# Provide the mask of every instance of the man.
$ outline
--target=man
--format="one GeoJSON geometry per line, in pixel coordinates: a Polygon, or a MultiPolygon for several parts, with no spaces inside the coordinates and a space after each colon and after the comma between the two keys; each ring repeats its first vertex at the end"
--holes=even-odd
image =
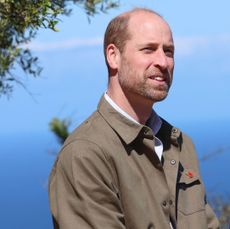
{"type": "Polygon", "coordinates": [[[172,82],[174,65],[174,46],[172,34],[169,26],[161,16],[151,10],[138,8],[120,15],[111,21],[106,30],[104,41],[104,52],[109,74],[109,80],[107,92],[103,95],[96,111],[79,127],[72,133],[66,141],[57,159],[51,174],[49,185],[50,202],[55,228],[62,229],[148,229],[153,228],[160,229],[173,228],[184,229],[188,228],[195,229],[218,228],[218,222],[213,212],[206,201],[204,187],[199,173],[197,157],[190,139],[174,127],[158,116],[151,108],[155,103],[164,99],[167,95],[172,82]]]}

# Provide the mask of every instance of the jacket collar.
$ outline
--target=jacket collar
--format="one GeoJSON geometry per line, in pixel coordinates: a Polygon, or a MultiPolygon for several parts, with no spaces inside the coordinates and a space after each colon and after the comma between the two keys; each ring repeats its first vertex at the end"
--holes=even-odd
{"type": "MultiPolygon", "coordinates": [[[[126,144],[129,144],[133,142],[137,137],[141,137],[142,136],[143,138],[154,139],[152,129],[147,126],[140,124],[134,122],[128,119],[124,116],[118,112],[105,100],[104,96],[102,96],[98,105],[97,109],[104,119],[111,127],[122,139],[126,144]]],[[[162,123],[162,125],[159,131],[159,136],[161,136],[160,138],[163,142],[164,147],[168,148],[172,144],[177,147],[181,151],[182,137],[181,133],[179,129],[172,126],[167,122],[163,119],[161,117],[162,123]]]]}
{"type": "Polygon", "coordinates": [[[162,124],[160,129],[156,136],[160,138],[163,144],[164,150],[164,151],[168,150],[171,146],[171,144],[178,148],[179,151],[181,151],[181,149],[183,141],[182,137],[182,133],[178,128],[174,127],[169,123],[162,118],[161,117],[162,123],[162,124]]]}
{"type": "Polygon", "coordinates": [[[98,111],[102,116],[104,119],[111,127],[123,140],[126,144],[129,144],[133,142],[140,134],[145,136],[149,138],[149,137],[153,138],[152,130],[148,127],[147,126],[136,123],[128,119],[124,116],[118,112],[105,100],[104,96],[103,95],[98,105],[98,111]]]}

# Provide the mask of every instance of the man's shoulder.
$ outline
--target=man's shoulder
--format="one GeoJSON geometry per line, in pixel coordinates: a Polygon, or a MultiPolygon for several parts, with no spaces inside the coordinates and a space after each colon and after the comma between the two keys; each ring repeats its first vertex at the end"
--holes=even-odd
{"type": "Polygon", "coordinates": [[[109,132],[109,126],[103,118],[98,111],[95,111],[77,127],[73,131],[67,138],[64,143],[58,155],[58,160],[63,162],[68,161],[70,162],[74,157],[81,158],[91,158],[92,160],[98,157],[104,157],[106,150],[105,150],[107,138],[112,135],[109,132]]]}
{"type": "Polygon", "coordinates": [[[75,128],[73,132],[69,135],[64,144],[64,146],[69,144],[74,141],[81,140],[81,141],[85,140],[86,142],[89,141],[93,142],[98,140],[101,136],[105,135],[106,128],[107,129],[109,128],[105,127],[108,125],[106,121],[103,118],[98,111],[95,111],[77,127],[75,128]]]}

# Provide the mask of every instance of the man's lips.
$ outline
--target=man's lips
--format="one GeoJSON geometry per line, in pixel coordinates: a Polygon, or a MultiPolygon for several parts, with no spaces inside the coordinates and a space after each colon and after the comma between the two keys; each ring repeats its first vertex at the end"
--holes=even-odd
{"type": "Polygon", "coordinates": [[[165,82],[166,80],[167,79],[163,76],[149,76],[148,78],[152,80],[154,80],[160,82],[165,82]]]}
{"type": "Polygon", "coordinates": [[[153,85],[152,86],[161,88],[165,90],[165,89],[169,87],[169,82],[167,77],[163,75],[152,75],[147,78],[151,81],[148,82],[153,85]]]}

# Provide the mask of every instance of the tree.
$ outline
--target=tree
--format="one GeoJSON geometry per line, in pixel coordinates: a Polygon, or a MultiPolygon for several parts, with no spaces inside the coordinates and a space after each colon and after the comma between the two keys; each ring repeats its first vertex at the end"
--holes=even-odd
{"type": "Polygon", "coordinates": [[[42,67],[38,65],[38,57],[33,56],[31,51],[24,45],[26,44],[36,37],[38,30],[42,28],[58,31],[56,25],[58,24],[60,15],[70,15],[71,11],[69,4],[71,3],[83,8],[89,18],[100,12],[106,12],[110,9],[118,6],[118,1],[112,0],[0,0],[0,95],[10,95],[12,92],[14,83],[20,83],[23,87],[23,82],[21,82],[18,76],[14,73],[15,68],[19,67],[28,75],[35,77],[40,75],[42,67]]]}
{"type": "Polygon", "coordinates": [[[216,196],[212,196],[211,200],[210,198],[210,203],[212,206],[219,219],[220,224],[220,228],[223,229],[229,229],[230,223],[230,196],[228,195],[222,196],[224,195],[214,195],[216,196]]]}
{"type": "Polygon", "coordinates": [[[53,132],[57,139],[60,144],[63,144],[66,139],[69,135],[70,133],[69,129],[71,122],[72,121],[68,118],[62,119],[62,120],[58,118],[54,118],[50,121],[49,126],[51,131],[53,132]]]}

